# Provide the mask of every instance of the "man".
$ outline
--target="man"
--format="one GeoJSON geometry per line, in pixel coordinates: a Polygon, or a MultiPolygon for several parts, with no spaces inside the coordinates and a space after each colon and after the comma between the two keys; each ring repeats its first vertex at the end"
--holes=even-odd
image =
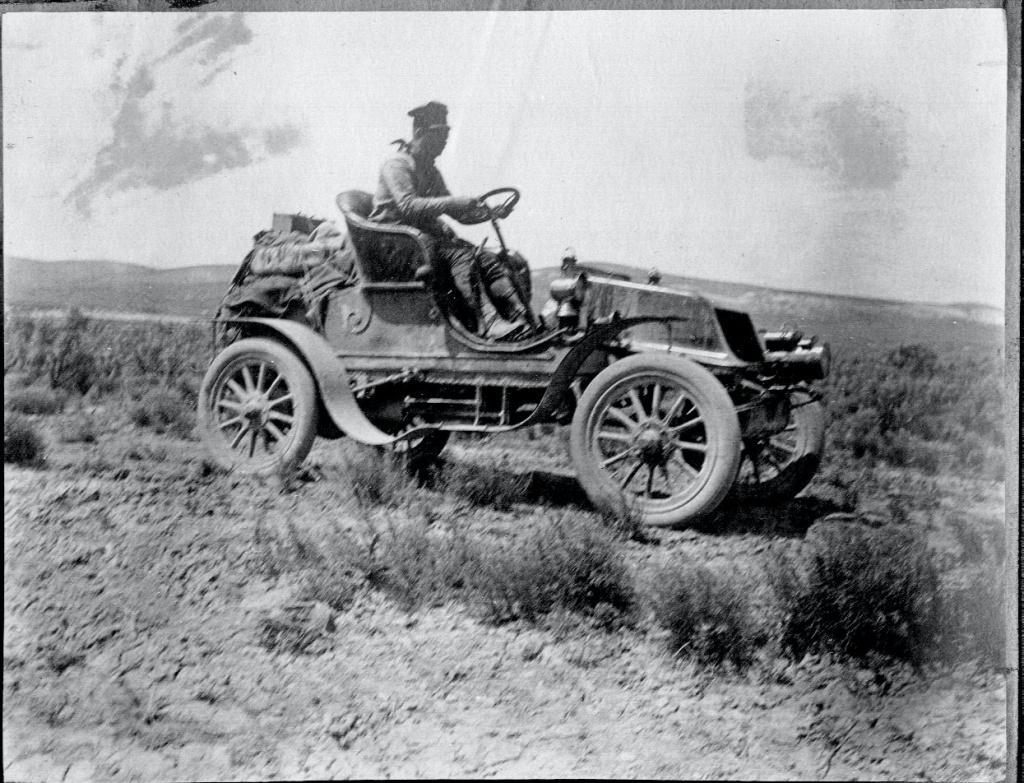
{"type": "MultiPolygon", "coordinates": [[[[435,263],[447,266],[456,288],[468,307],[463,319],[468,329],[493,339],[509,339],[527,334],[532,330],[529,306],[518,293],[509,272],[495,254],[480,249],[457,237],[450,227],[438,218],[444,214],[463,224],[476,224],[488,220],[492,213],[475,198],[452,196],[434,162],[446,146],[450,128],[447,123],[447,106],[437,102],[430,102],[408,112],[413,118],[413,138],[411,142],[398,139],[399,153],[383,164],[370,220],[410,225],[432,238],[435,263]],[[482,324],[479,283],[486,285],[491,301],[504,322],[496,320],[490,324],[482,324]]],[[[500,208],[493,213],[499,218],[507,217],[511,209],[500,208]]]]}

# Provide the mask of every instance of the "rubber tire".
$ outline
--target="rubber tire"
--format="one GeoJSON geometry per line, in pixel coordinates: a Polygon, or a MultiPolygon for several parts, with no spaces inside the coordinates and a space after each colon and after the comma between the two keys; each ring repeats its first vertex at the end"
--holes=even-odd
{"type": "Polygon", "coordinates": [[[263,338],[246,338],[233,343],[218,354],[203,379],[199,396],[198,416],[202,440],[211,456],[220,466],[238,473],[254,475],[268,475],[296,468],[307,456],[316,437],[318,412],[316,386],[308,369],[292,350],[276,341],[263,338]],[[213,408],[223,382],[248,361],[261,361],[270,365],[283,379],[292,396],[293,424],[285,435],[284,446],[279,452],[261,459],[249,459],[237,449],[231,449],[227,438],[217,426],[218,420],[213,408]]]}
{"type": "MultiPolygon", "coordinates": [[[[805,392],[796,391],[791,393],[790,399],[793,406],[790,420],[797,425],[797,440],[793,460],[785,466],[779,474],[757,485],[746,484],[736,480],[731,498],[739,503],[764,504],[784,502],[792,499],[809,484],[819,468],[825,444],[825,412],[821,403],[814,400],[805,392]]],[[[741,457],[741,469],[746,458],[745,453],[741,457]]]]}
{"type": "Polygon", "coordinates": [[[741,448],[740,425],[734,404],[723,386],[708,370],[683,357],[660,354],[638,354],[613,363],[593,379],[579,400],[570,429],[570,455],[581,484],[595,506],[611,513],[622,513],[626,507],[622,493],[612,489],[609,474],[601,467],[589,444],[593,417],[606,398],[631,380],[647,375],[666,380],[679,386],[694,402],[704,421],[709,449],[697,480],[698,486],[683,502],[667,507],[637,508],[645,524],[661,527],[683,527],[695,523],[715,510],[730,492],[739,468],[741,448]]]}

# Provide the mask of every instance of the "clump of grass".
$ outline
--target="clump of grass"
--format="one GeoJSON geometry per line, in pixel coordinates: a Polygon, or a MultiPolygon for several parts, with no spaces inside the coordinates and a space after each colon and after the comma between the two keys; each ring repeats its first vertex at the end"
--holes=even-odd
{"type": "Polygon", "coordinates": [[[409,610],[425,604],[439,604],[459,596],[467,586],[467,576],[474,571],[479,561],[481,551],[458,528],[443,530],[430,526],[425,519],[414,519],[401,523],[390,522],[383,531],[371,530],[363,562],[364,572],[370,585],[382,590],[409,610]]]}
{"type": "Polygon", "coordinates": [[[764,634],[755,619],[747,592],[736,579],[723,576],[705,566],[692,562],[688,558],[659,568],[655,572],[649,589],[656,622],[669,631],[669,647],[677,655],[690,658],[703,665],[720,666],[727,663],[742,668],[752,663],[757,646],[764,642],[764,634]]]}
{"type": "Polygon", "coordinates": [[[4,416],[4,462],[20,465],[33,466],[38,466],[43,464],[45,446],[44,441],[35,424],[20,414],[12,413],[4,416]]]}
{"type": "Polygon", "coordinates": [[[322,602],[337,611],[343,611],[351,604],[362,582],[359,571],[359,549],[361,545],[355,536],[334,523],[315,530],[300,527],[290,520],[279,526],[270,525],[259,519],[254,531],[254,553],[257,571],[273,577],[286,573],[297,574],[299,581],[298,600],[322,602]]]}
{"type": "Polygon", "coordinates": [[[63,423],[60,432],[60,440],[65,443],[79,443],[92,444],[98,442],[99,430],[95,418],[88,414],[80,414],[63,423]]]}
{"type": "Polygon", "coordinates": [[[288,574],[297,578],[298,585],[294,601],[274,614],[261,616],[258,622],[258,643],[268,651],[295,654],[307,654],[325,650],[329,647],[328,633],[334,630],[331,613],[344,611],[351,605],[361,585],[361,580],[349,564],[353,541],[347,533],[336,525],[316,530],[301,528],[290,520],[281,525],[268,525],[264,519],[258,519],[254,530],[252,555],[256,572],[273,578],[288,574]]]}
{"type": "Polygon", "coordinates": [[[190,434],[194,425],[194,411],[177,393],[164,389],[150,389],[129,408],[129,419],[136,425],[153,429],[159,433],[169,432],[184,437],[190,434]]]}
{"type": "Polygon", "coordinates": [[[563,514],[504,549],[493,546],[480,558],[471,577],[474,596],[488,619],[499,622],[521,619],[534,622],[557,609],[607,619],[614,617],[628,622],[637,601],[631,573],[613,535],[599,524],[582,514],[563,514]]]}
{"type": "Polygon", "coordinates": [[[514,504],[525,501],[532,477],[528,474],[517,473],[497,467],[474,465],[469,463],[457,462],[446,464],[441,475],[441,485],[444,490],[464,499],[476,507],[487,507],[504,512],[511,510],[514,504]]]}
{"type": "Polygon", "coordinates": [[[323,607],[316,604],[304,602],[291,606],[289,616],[272,617],[268,616],[262,617],[259,622],[258,641],[261,646],[273,652],[281,652],[295,654],[305,654],[324,650],[328,647],[323,643],[333,626],[329,617],[315,617],[323,607]]]}
{"type": "Polygon", "coordinates": [[[361,449],[358,458],[348,460],[347,469],[353,495],[357,502],[364,510],[376,506],[385,506],[398,507],[407,502],[411,491],[411,481],[400,456],[383,449],[361,449]]]}
{"type": "Polygon", "coordinates": [[[62,406],[62,398],[52,389],[39,386],[32,386],[27,388],[15,389],[5,395],[4,405],[7,410],[18,413],[34,415],[51,415],[60,411],[62,406]]]}
{"type": "Polygon", "coordinates": [[[642,544],[651,543],[655,541],[644,521],[644,515],[638,506],[628,503],[623,499],[616,507],[600,511],[600,518],[603,524],[616,536],[626,541],[634,541],[642,544]]]}
{"type": "Polygon", "coordinates": [[[783,616],[781,638],[783,648],[800,658],[807,652],[831,652],[843,656],[866,659],[878,654],[920,665],[936,639],[940,588],[938,568],[921,531],[906,525],[885,525],[874,529],[856,522],[815,523],[809,531],[802,555],[780,552],[767,564],[767,575],[783,616]]]}

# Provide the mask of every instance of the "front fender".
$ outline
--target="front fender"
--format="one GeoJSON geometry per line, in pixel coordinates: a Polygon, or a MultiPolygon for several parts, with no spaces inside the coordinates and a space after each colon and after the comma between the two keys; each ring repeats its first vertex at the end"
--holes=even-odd
{"type": "Polygon", "coordinates": [[[641,316],[637,317],[617,319],[588,328],[581,340],[566,354],[553,374],[539,405],[531,415],[521,426],[537,423],[555,411],[560,405],[564,395],[584,362],[599,347],[606,344],[622,331],[639,324],[678,322],[688,320],[683,317],[661,316],[657,317],[641,316]]]}
{"type": "Polygon", "coordinates": [[[384,432],[366,417],[352,392],[349,376],[342,362],[338,359],[330,345],[321,335],[304,325],[293,321],[267,318],[239,318],[227,320],[234,324],[256,326],[262,331],[269,331],[283,339],[306,364],[314,378],[323,405],[335,426],[344,434],[363,444],[378,446],[388,445],[409,437],[412,433],[406,433],[396,436],[384,432]]]}

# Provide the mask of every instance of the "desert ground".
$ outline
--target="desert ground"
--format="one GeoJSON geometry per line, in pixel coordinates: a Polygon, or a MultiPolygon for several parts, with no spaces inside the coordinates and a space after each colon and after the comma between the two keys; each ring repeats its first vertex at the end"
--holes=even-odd
{"type": "Polygon", "coordinates": [[[47,414],[28,414],[46,446],[44,458],[18,466],[5,461],[4,779],[26,781],[126,781],[482,777],[1002,780],[1006,762],[1006,683],[997,652],[907,661],[878,655],[788,654],[763,635],[778,621],[764,580],[767,562],[802,549],[824,528],[910,526],[924,531],[950,585],[976,572],[999,572],[1004,514],[1000,480],[863,462],[836,448],[807,491],[781,507],[726,506],[695,529],[679,531],[608,526],[587,504],[564,457],[562,429],[452,441],[429,477],[412,480],[373,448],[319,439],[301,474],[288,480],[235,477],[210,464],[189,427],[161,426],[132,412],[130,397],[93,400],[86,396],[47,414]],[[552,528],[604,530],[637,596],[626,609],[615,605],[543,607],[531,616],[517,605],[480,602],[437,559],[472,540],[508,553],[552,528]],[[677,648],[643,596],[658,596],[659,581],[682,568],[706,568],[745,593],[755,633],[746,657],[718,659],[677,648]]]}

